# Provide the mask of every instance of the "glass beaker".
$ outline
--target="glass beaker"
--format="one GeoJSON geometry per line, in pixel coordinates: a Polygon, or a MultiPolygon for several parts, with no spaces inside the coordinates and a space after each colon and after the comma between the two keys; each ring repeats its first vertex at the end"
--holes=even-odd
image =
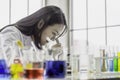
{"type": "Polygon", "coordinates": [[[36,52],[32,49],[34,48],[26,48],[25,50],[25,47],[23,51],[24,57],[24,61],[25,65],[24,63],[25,73],[25,78],[30,79],[34,79],[43,80],[44,69],[44,65],[43,56],[44,52],[41,50],[40,50],[36,52]]]}

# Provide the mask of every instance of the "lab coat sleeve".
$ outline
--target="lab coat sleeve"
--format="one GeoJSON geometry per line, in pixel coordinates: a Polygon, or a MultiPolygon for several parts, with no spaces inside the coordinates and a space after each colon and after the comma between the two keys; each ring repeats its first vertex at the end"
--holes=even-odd
{"type": "Polygon", "coordinates": [[[20,34],[21,34],[19,30],[13,27],[9,27],[11,28],[8,28],[2,31],[1,33],[2,37],[2,41],[1,41],[3,49],[4,49],[4,52],[6,55],[8,66],[11,66],[9,65],[13,63],[10,61],[14,61],[10,59],[12,58],[12,57],[15,53],[12,52],[18,48],[14,46],[14,47],[13,46],[17,40],[21,40],[20,34]],[[13,47],[14,49],[12,49],[13,47]]]}

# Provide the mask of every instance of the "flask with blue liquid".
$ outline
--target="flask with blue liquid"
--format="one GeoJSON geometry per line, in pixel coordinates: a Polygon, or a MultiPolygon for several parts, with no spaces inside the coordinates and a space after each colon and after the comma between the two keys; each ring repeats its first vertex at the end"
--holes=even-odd
{"type": "Polygon", "coordinates": [[[66,61],[61,59],[60,60],[61,55],[65,54],[63,52],[63,47],[62,49],[61,45],[58,40],[56,42],[58,43],[54,45],[48,50],[49,58],[50,59],[46,60],[45,65],[45,77],[49,79],[50,78],[57,79],[55,80],[60,79],[64,80],[62,79],[65,78],[66,72],[66,61]]]}
{"type": "Polygon", "coordinates": [[[7,60],[5,59],[5,55],[3,55],[3,51],[1,49],[1,53],[0,54],[1,54],[0,59],[0,78],[9,78],[10,76],[10,72],[7,64],[7,60]]]}

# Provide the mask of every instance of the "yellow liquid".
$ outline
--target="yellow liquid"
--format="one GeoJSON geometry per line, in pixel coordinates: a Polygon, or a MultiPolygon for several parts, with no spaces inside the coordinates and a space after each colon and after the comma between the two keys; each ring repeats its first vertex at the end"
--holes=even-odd
{"type": "Polygon", "coordinates": [[[118,72],[120,72],[120,52],[118,52],[117,56],[118,54],[118,72]]]}
{"type": "Polygon", "coordinates": [[[20,64],[12,64],[10,68],[10,71],[12,75],[12,79],[17,79],[22,77],[24,72],[23,66],[20,64]]]}

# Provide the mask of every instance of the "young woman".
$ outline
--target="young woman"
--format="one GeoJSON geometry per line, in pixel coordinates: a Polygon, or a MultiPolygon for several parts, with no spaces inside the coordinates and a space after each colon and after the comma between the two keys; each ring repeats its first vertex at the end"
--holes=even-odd
{"type": "MultiPolygon", "coordinates": [[[[64,14],[61,9],[55,6],[48,6],[44,7],[32,14],[22,19],[15,23],[14,24],[8,25],[1,29],[1,34],[2,34],[4,39],[3,44],[4,47],[12,45],[14,41],[20,40],[23,44],[25,46],[31,46],[31,41],[33,41],[35,45],[38,49],[41,49],[41,46],[46,44],[47,42],[46,37],[48,37],[52,40],[58,39],[60,37],[67,31],[67,27],[66,20],[64,14]]],[[[7,52],[5,53],[11,54],[13,53],[9,53],[7,52]]]]}

